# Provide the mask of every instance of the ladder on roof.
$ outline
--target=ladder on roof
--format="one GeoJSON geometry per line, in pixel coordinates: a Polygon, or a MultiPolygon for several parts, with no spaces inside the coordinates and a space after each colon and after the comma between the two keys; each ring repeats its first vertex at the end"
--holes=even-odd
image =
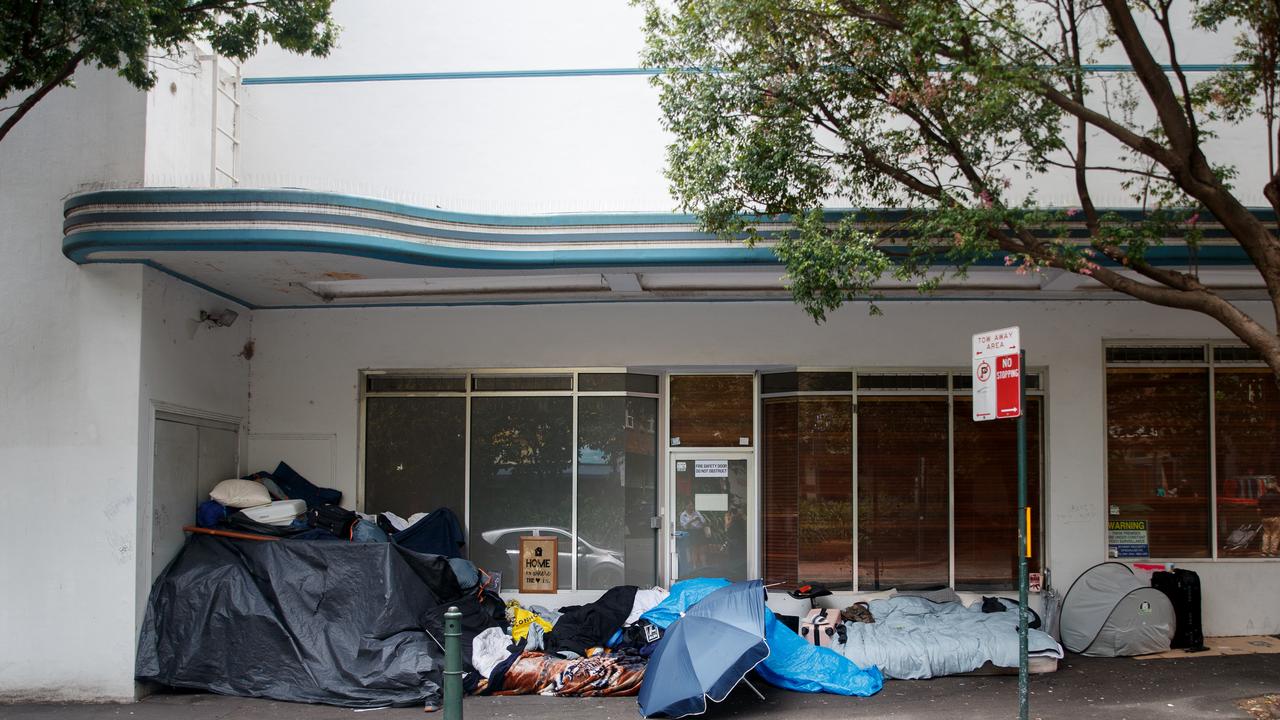
{"type": "Polygon", "coordinates": [[[231,187],[239,184],[241,142],[240,138],[241,118],[241,64],[233,59],[212,54],[200,56],[200,60],[209,62],[211,82],[211,124],[210,187],[231,187]]]}

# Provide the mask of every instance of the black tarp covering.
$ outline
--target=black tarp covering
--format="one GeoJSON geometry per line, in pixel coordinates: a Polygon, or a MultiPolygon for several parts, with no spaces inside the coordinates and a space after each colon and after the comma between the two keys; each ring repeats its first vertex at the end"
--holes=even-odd
{"type": "MultiPolygon", "coordinates": [[[[420,554],[386,543],[295,541],[262,542],[194,534],[153,586],[141,635],[136,670],[137,678],[177,687],[201,689],[222,694],[362,708],[390,705],[439,704],[443,636],[427,629],[441,627],[443,613],[449,604],[461,605],[472,617],[471,625],[481,623],[472,598],[463,598],[445,557],[420,554]]],[[[483,628],[468,626],[467,639],[483,628]]]]}

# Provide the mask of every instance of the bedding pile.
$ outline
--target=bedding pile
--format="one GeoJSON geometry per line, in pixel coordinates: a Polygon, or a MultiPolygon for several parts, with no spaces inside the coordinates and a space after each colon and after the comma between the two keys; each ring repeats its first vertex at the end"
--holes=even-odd
{"type": "MultiPolygon", "coordinates": [[[[860,666],[876,666],[889,679],[922,679],[974,671],[988,662],[997,667],[1016,668],[1019,663],[1017,604],[1004,599],[998,600],[1007,607],[1005,612],[983,612],[979,601],[967,608],[960,602],[937,603],[921,597],[896,596],[873,601],[868,604],[875,623],[846,622],[847,641],[831,645],[834,650],[860,666]]],[[[1062,646],[1046,633],[1034,629],[1028,631],[1029,656],[1062,659],[1062,646]]]]}

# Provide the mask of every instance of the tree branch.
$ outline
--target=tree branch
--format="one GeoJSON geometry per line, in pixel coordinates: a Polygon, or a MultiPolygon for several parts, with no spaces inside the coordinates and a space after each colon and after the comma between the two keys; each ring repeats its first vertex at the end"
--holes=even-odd
{"type": "Polygon", "coordinates": [[[58,74],[32,93],[17,106],[13,113],[6,117],[0,127],[0,140],[2,140],[15,125],[45,96],[54,89],[67,81],[74,73],[86,55],[85,50],[81,49],[72,55],[59,70],[58,74]]]}

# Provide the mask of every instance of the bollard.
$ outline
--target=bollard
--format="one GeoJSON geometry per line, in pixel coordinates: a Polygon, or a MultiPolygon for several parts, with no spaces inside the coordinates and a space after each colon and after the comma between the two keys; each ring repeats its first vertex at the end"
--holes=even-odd
{"type": "Polygon", "coordinates": [[[456,606],[450,606],[444,616],[445,660],[443,676],[443,698],[444,720],[462,720],[462,700],[463,674],[461,654],[461,622],[462,614],[456,606]]]}

